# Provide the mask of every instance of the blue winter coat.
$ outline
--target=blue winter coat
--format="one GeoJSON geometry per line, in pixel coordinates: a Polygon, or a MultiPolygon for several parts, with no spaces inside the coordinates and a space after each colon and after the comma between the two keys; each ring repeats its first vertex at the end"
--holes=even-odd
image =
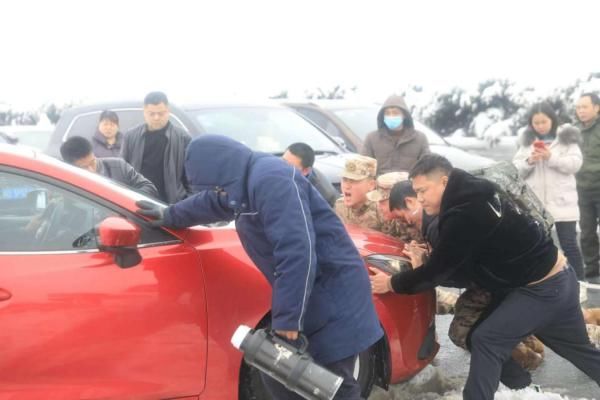
{"type": "Polygon", "coordinates": [[[383,334],[372,300],[368,275],[360,256],[339,219],[314,187],[295,169],[279,158],[266,154],[254,152],[240,143],[223,136],[203,135],[191,141],[186,153],[185,170],[192,188],[196,194],[169,207],[165,212],[165,223],[171,226],[182,227],[235,219],[236,228],[242,244],[250,257],[273,287],[271,318],[273,330],[303,331],[309,339],[309,351],[314,358],[325,365],[359,353],[374,344],[383,334]]]}

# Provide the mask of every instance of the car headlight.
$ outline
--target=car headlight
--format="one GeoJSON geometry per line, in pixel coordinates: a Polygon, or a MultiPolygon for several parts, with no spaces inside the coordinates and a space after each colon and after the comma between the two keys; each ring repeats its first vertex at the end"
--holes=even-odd
{"type": "Polygon", "coordinates": [[[393,275],[399,272],[403,272],[412,269],[412,265],[409,259],[405,257],[394,255],[378,254],[368,255],[369,256],[364,257],[365,262],[371,266],[376,268],[382,271],[393,275]]]}

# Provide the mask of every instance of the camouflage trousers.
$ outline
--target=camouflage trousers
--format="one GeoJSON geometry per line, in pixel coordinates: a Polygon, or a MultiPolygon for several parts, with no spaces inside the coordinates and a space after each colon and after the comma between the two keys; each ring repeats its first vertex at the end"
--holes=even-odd
{"type": "Polygon", "coordinates": [[[590,342],[595,345],[596,348],[600,349],[600,325],[588,324],[586,326],[588,335],[590,339],[590,342]]]}
{"type": "MultiPolygon", "coordinates": [[[[468,350],[467,339],[470,332],[481,316],[491,303],[492,299],[490,292],[477,288],[468,289],[459,296],[454,307],[454,318],[450,325],[448,334],[453,343],[459,347],[468,350]]],[[[533,370],[537,368],[543,360],[544,354],[544,345],[534,336],[529,336],[515,347],[512,353],[512,358],[523,368],[529,370],[533,370]]]]}
{"type": "Polygon", "coordinates": [[[591,308],[589,309],[584,309],[582,310],[589,338],[591,343],[593,344],[598,348],[600,348],[600,308],[591,308]]]}

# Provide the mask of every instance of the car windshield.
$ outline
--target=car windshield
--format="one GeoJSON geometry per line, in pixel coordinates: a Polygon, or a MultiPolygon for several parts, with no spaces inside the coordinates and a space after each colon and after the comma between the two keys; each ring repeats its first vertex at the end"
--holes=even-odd
{"type": "Polygon", "coordinates": [[[48,129],[50,130],[45,131],[39,130],[23,130],[19,132],[14,135],[18,140],[17,144],[22,145],[28,146],[44,151],[47,147],[52,134],[52,130],[48,129]]]}
{"type": "MultiPolygon", "coordinates": [[[[355,133],[359,136],[361,140],[364,140],[367,134],[377,129],[377,115],[380,109],[377,107],[363,107],[359,108],[349,108],[332,110],[333,113],[339,118],[355,133]]],[[[436,133],[426,126],[414,120],[415,128],[426,135],[430,145],[447,145],[445,141],[436,133]]]]}
{"type": "Polygon", "coordinates": [[[253,150],[277,154],[282,154],[289,145],[296,142],[304,142],[308,144],[318,153],[341,153],[340,148],[328,137],[317,128],[292,111],[287,109],[264,107],[219,107],[190,110],[187,112],[194,116],[207,133],[226,135],[248,146],[253,150]]]}
{"type": "Polygon", "coordinates": [[[0,127],[0,138],[4,139],[3,142],[27,146],[44,151],[48,144],[53,131],[52,128],[46,129],[41,129],[36,127],[30,128],[23,126],[12,127],[0,127]]]}

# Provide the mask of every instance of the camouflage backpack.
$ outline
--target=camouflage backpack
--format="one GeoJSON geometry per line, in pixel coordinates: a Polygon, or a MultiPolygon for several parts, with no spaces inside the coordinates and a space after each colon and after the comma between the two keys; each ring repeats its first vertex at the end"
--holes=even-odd
{"type": "Polygon", "coordinates": [[[521,179],[515,166],[509,162],[500,162],[488,167],[475,170],[469,171],[472,175],[489,180],[497,186],[500,195],[512,203],[519,213],[528,215],[535,219],[544,229],[549,235],[554,224],[554,220],[550,213],[545,209],[543,204],[538,198],[530,187],[521,179]]]}

